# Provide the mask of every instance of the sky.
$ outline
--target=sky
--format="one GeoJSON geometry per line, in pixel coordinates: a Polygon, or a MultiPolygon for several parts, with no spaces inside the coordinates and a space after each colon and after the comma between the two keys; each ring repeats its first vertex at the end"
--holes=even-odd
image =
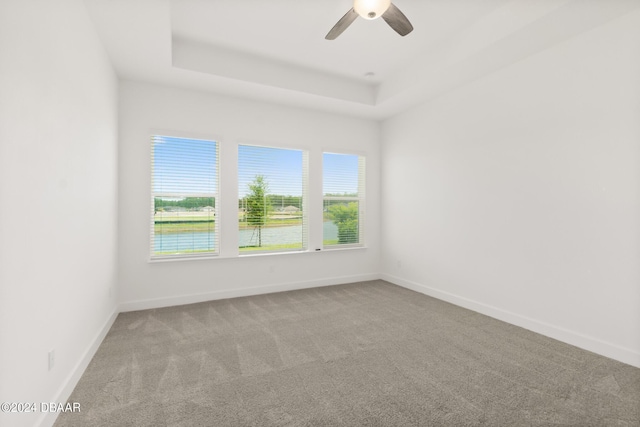
{"type": "Polygon", "coordinates": [[[268,185],[268,194],[298,196],[302,195],[303,178],[303,150],[282,149],[256,146],[240,145],[238,149],[238,187],[239,199],[249,193],[248,185],[254,180],[257,175],[263,175],[268,185]]]}
{"type": "Polygon", "coordinates": [[[358,190],[358,155],[323,153],[323,194],[357,194],[358,190]]]}
{"type": "Polygon", "coordinates": [[[206,194],[217,193],[217,157],[216,142],[203,140],[158,136],[154,136],[154,153],[153,188],[156,193],[206,194]]]}
{"type": "MultiPolygon", "coordinates": [[[[205,195],[217,192],[218,186],[216,179],[218,164],[218,155],[215,141],[161,136],[154,136],[154,159],[153,182],[154,192],[159,193],[205,195]]],[[[238,149],[238,195],[240,199],[249,192],[248,184],[258,175],[264,176],[269,188],[269,194],[297,196],[302,195],[303,151],[246,145],[240,145],[238,149]]],[[[357,193],[358,185],[358,156],[341,154],[323,153],[323,193],[340,194],[357,193]]]]}

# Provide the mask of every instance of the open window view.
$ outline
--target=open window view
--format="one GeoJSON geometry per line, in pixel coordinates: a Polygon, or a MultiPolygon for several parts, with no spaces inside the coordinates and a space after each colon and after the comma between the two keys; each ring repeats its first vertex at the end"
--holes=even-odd
{"type": "Polygon", "coordinates": [[[245,145],[240,145],[238,149],[238,204],[239,248],[241,254],[256,251],[266,252],[300,250],[307,249],[306,197],[308,156],[306,151],[245,145]]]}
{"type": "MultiPolygon", "coordinates": [[[[219,143],[215,141],[155,135],[152,141],[151,258],[179,258],[220,254],[220,227],[237,227],[239,254],[303,251],[309,247],[308,194],[309,182],[309,155],[307,151],[251,145],[238,145],[237,175],[238,179],[237,226],[232,216],[227,220],[219,219],[219,143]]],[[[323,153],[322,180],[323,184],[322,245],[325,249],[364,246],[363,224],[365,204],[365,157],[351,154],[323,153]]]]}
{"type": "Polygon", "coordinates": [[[363,238],[365,158],[361,156],[355,155],[323,153],[323,246],[328,247],[335,245],[363,245],[363,238]]]}
{"type": "Polygon", "coordinates": [[[218,144],[214,141],[191,139],[163,136],[152,136],[152,196],[151,251],[152,257],[156,257],[206,254],[210,255],[218,252],[216,213],[216,205],[218,186],[218,144]]]}

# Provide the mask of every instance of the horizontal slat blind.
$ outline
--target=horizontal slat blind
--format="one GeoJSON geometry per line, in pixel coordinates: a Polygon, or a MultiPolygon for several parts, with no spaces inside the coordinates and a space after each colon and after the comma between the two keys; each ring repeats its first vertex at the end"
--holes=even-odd
{"type": "Polygon", "coordinates": [[[247,145],[240,145],[238,149],[238,188],[239,248],[241,253],[254,252],[275,252],[307,249],[306,183],[308,156],[306,151],[247,145]]]}
{"type": "Polygon", "coordinates": [[[217,208],[216,204],[218,189],[218,144],[213,141],[156,135],[152,137],[152,152],[151,257],[209,255],[218,253],[218,237],[216,215],[217,208]]]}
{"type": "Polygon", "coordinates": [[[338,245],[346,245],[361,246],[364,242],[365,184],[365,160],[363,156],[345,154],[323,153],[323,246],[328,247],[338,245]]]}

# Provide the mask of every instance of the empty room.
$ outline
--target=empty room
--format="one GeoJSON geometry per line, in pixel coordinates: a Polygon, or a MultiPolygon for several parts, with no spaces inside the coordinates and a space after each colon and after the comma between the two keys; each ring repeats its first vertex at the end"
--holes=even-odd
{"type": "Polygon", "coordinates": [[[2,0],[0,10],[0,425],[5,426],[539,426],[640,426],[640,0],[618,0],[2,0]]]}

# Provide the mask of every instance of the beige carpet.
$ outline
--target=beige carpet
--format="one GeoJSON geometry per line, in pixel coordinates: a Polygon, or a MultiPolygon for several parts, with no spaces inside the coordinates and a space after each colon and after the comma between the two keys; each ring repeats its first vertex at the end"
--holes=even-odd
{"type": "Polygon", "coordinates": [[[120,314],[68,401],[81,403],[81,412],[61,414],[55,426],[414,426],[538,426],[561,425],[586,426],[640,426],[640,370],[522,329],[382,281],[369,282],[218,301],[120,314]]]}

